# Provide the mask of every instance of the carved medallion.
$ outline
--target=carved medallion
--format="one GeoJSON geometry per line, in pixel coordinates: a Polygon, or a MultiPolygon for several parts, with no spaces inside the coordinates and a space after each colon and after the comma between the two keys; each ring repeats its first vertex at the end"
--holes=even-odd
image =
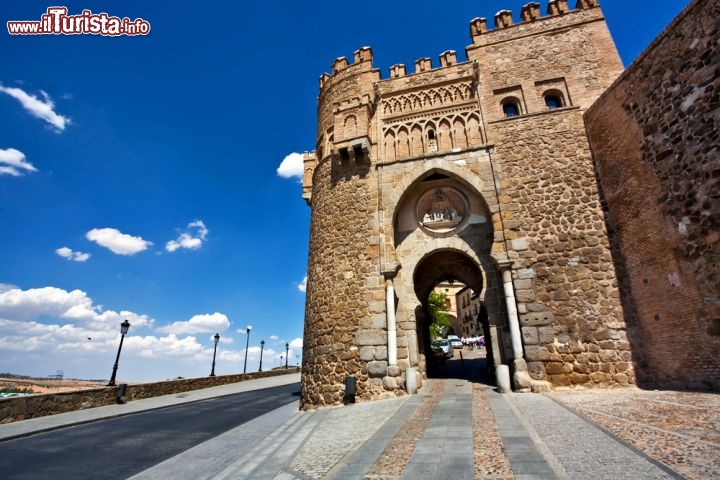
{"type": "Polygon", "coordinates": [[[416,214],[419,224],[426,229],[434,232],[445,233],[453,230],[461,223],[467,212],[467,202],[464,196],[456,189],[449,187],[438,187],[427,191],[419,198],[416,208],[416,214]]]}

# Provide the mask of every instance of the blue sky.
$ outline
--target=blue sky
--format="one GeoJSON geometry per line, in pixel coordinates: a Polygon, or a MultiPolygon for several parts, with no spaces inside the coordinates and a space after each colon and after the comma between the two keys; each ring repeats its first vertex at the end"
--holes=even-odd
{"type": "MultiPolygon", "coordinates": [[[[44,376],[62,370],[66,377],[109,379],[119,340],[119,325],[126,317],[132,325],[124,343],[118,375],[119,381],[145,381],[208,375],[212,358],[212,335],[220,333],[216,374],[242,373],[248,325],[252,325],[247,371],[258,370],[260,339],[264,339],[263,369],[279,365],[289,342],[291,366],[301,354],[310,210],[301,198],[297,154],[314,147],[318,77],[329,70],[333,60],[366,45],[373,47],[375,64],[387,77],[389,66],[431,56],[435,67],[443,50],[456,50],[460,61],[469,42],[469,20],[479,16],[491,20],[498,10],[511,9],[517,22],[523,1],[398,2],[199,2],[91,1],[62,3],[72,16],[85,10],[149,22],[152,30],[146,36],[52,35],[9,35],[5,23],[16,20],[39,20],[51,4],[30,0],[4,3],[2,10],[0,95],[0,372],[44,376]]],[[[629,64],[688,2],[684,0],[604,0],[601,4],[624,63],[629,64]]]]}

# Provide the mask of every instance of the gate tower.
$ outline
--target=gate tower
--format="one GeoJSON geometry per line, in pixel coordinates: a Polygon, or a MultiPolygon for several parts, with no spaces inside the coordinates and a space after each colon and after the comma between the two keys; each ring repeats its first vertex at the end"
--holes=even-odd
{"type": "Polygon", "coordinates": [[[303,196],[312,209],[302,372],[302,408],[341,404],[346,376],[354,376],[359,401],[402,395],[415,386],[421,388],[427,371],[429,317],[425,307],[429,293],[438,282],[452,280],[466,284],[483,297],[478,319],[487,335],[491,368],[508,365],[515,391],[575,385],[602,386],[635,382],[612,260],[582,114],[622,71],[622,65],[596,0],[579,0],[572,11],[565,0],[551,0],[544,17],[537,2],[523,6],[520,23],[514,23],[512,11],[497,12],[492,30],[483,17],[470,21],[471,44],[466,49],[467,61],[458,61],[455,51],[442,52],[438,68],[427,57],[417,60],[411,73],[402,65],[393,65],[386,79],[373,65],[371,48],[357,49],[351,64],[344,56],[335,60],[331,73],[320,76],[316,151],[304,155],[303,196]]]}

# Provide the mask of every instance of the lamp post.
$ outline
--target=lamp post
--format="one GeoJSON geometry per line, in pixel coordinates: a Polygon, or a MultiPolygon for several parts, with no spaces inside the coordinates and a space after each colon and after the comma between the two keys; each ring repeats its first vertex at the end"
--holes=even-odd
{"type": "Polygon", "coordinates": [[[288,366],[288,357],[289,343],[286,343],[286,348],[285,363],[285,367],[287,370],[288,366]]]}
{"type": "Polygon", "coordinates": [[[215,364],[217,345],[219,341],[220,337],[220,336],[217,332],[213,337],[214,345],[214,349],[212,365],[211,372],[209,376],[214,377],[215,375],[214,368],[215,370],[215,364]]]}
{"type": "Polygon", "coordinates": [[[246,328],[247,337],[246,346],[245,356],[244,367],[243,373],[246,373],[247,359],[249,344],[249,339],[250,333],[252,329],[252,326],[248,325],[246,328]]]}
{"type": "Polygon", "coordinates": [[[262,372],[262,359],[265,342],[263,339],[260,343],[261,347],[260,362],[259,367],[259,371],[262,372]]]}
{"type": "Polygon", "coordinates": [[[121,330],[121,338],[116,358],[113,368],[112,374],[109,382],[106,386],[115,386],[116,373],[118,368],[118,364],[121,350],[123,343],[124,337],[127,333],[129,329],[130,325],[129,321],[126,318],[123,323],[120,324],[121,330]]]}
{"type": "Polygon", "coordinates": [[[281,359],[280,366],[281,367],[282,367],[283,357],[283,355],[280,355],[280,361],[281,359]]]}
{"type": "Polygon", "coordinates": [[[300,354],[296,354],[296,366],[299,367],[299,362],[300,354]]]}

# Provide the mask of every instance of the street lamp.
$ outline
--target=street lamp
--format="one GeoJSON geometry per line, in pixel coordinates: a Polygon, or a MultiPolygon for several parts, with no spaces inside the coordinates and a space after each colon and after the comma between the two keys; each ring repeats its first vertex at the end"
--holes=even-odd
{"type": "Polygon", "coordinates": [[[280,355],[280,361],[281,359],[280,366],[281,367],[282,367],[283,357],[283,355],[280,355]]]}
{"type": "Polygon", "coordinates": [[[215,363],[217,346],[218,342],[219,342],[220,336],[217,332],[213,337],[214,345],[214,349],[212,365],[210,376],[212,377],[216,376],[214,371],[215,367],[215,363]]]}
{"type": "Polygon", "coordinates": [[[261,340],[260,345],[261,343],[261,351],[260,358],[259,371],[262,372],[262,359],[265,342],[264,340],[261,340]]]}
{"type": "Polygon", "coordinates": [[[246,373],[247,359],[249,344],[249,339],[250,333],[252,329],[252,326],[248,325],[246,328],[247,337],[246,346],[245,356],[244,367],[243,373],[246,373]]]}
{"type": "Polygon", "coordinates": [[[121,350],[123,343],[124,337],[127,333],[129,329],[130,325],[129,321],[126,318],[123,323],[120,324],[121,330],[121,338],[117,354],[112,373],[111,378],[107,386],[115,386],[116,373],[118,368],[118,364],[121,350]]]}
{"type": "Polygon", "coordinates": [[[288,366],[288,357],[289,343],[286,343],[286,348],[285,363],[285,367],[287,370],[288,366]]]}

